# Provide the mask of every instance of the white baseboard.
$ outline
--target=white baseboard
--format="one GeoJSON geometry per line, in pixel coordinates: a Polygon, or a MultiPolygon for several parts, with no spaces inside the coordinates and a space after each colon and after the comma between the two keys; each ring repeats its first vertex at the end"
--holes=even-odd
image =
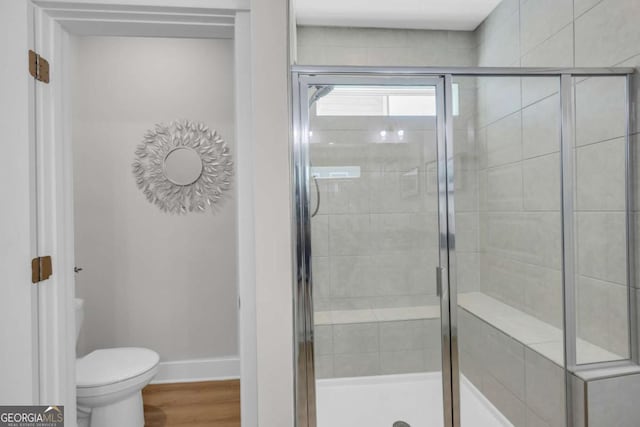
{"type": "Polygon", "coordinates": [[[240,362],[239,357],[229,357],[225,358],[215,358],[174,361],[160,362],[158,372],[151,383],[156,384],[186,382],[209,381],[215,380],[236,379],[240,378],[240,362]]]}

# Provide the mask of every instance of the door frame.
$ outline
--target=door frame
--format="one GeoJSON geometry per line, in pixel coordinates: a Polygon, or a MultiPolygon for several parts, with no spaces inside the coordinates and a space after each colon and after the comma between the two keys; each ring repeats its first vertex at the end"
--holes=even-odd
{"type": "Polygon", "coordinates": [[[316,406],[314,348],[313,295],[311,256],[311,220],[309,210],[310,163],[309,158],[309,88],[318,85],[345,85],[354,84],[372,86],[428,86],[436,88],[436,123],[439,257],[435,273],[440,289],[440,306],[443,402],[443,417],[445,426],[459,426],[460,403],[459,388],[457,336],[457,319],[455,309],[457,294],[454,270],[455,262],[454,240],[453,169],[453,129],[451,121],[446,119],[453,114],[451,76],[424,73],[411,75],[377,75],[352,73],[336,74],[337,68],[324,73],[292,72],[294,137],[292,155],[292,164],[294,180],[294,204],[293,208],[295,245],[294,304],[294,319],[295,339],[294,346],[296,413],[295,417],[298,427],[316,427],[316,406]]]}
{"type": "Polygon", "coordinates": [[[236,175],[238,250],[238,297],[242,302],[238,310],[242,423],[247,426],[257,426],[257,376],[255,291],[254,184],[252,127],[251,14],[248,0],[129,0],[34,0],[29,2],[32,15],[28,22],[35,39],[33,49],[49,61],[51,68],[51,81],[48,85],[36,82],[30,108],[34,111],[35,149],[31,161],[37,176],[37,213],[38,255],[52,255],[54,276],[37,287],[39,340],[38,353],[39,363],[36,389],[41,404],[64,404],[70,425],[75,425],[76,417],[74,284],[74,243],[70,95],[71,34],[83,36],[129,36],[227,38],[234,40],[235,74],[235,135],[237,148],[236,175]]]}
{"type": "Polygon", "coordinates": [[[0,40],[0,50],[4,62],[0,70],[0,93],[4,94],[0,105],[0,126],[4,135],[3,155],[0,159],[0,190],[5,199],[0,227],[2,242],[0,261],[1,280],[3,293],[0,302],[0,340],[4,343],[0,359],[0,375],[4,386],[0,388],[0,401],[4,404],[37,404],[40,399],[38,391],[39,374],[38,361],[38,302],[37,287],[31,283],[31,260],[38,256],[37,247],[35,196],[35,116],[34,103],[35,85],[26,67],[28,50],[33,48],[33,7],[29,2],[18,0],[0,1],[0,27],[3,31],[3,36],[0,40]]]}

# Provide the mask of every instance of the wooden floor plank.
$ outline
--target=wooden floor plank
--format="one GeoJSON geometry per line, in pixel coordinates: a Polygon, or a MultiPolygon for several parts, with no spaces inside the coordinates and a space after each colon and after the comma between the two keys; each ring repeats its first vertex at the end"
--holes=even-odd
{"type": "Polygon", "coordinates": [[[240,385],[239,380],[228,380],[226,381],[215,381],[148,385],[143,390],[145,425],[149,427],[240,427],[240,385]]]}

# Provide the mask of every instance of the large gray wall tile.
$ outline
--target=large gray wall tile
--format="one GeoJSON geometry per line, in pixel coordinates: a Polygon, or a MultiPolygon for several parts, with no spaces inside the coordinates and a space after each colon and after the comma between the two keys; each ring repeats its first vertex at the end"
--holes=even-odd
{"type": "Polygon", "coordinates": [[[314,327],[314,351],[316,356],[328,355],[333,354],[333,325],[319,325],[314,327]]]}
{"type": "MultiPolygon", "coordinates": [[[[322,198],[321,192],[321,207],[325,207],[330,214],[340,214],[351,213],[364,214],[370,212],[369,200],[370,192],[369,188],[371,180],[370,174],[366,172],[361,172],[361,178],[339,180],[319,181],[326,186],[328,197],[322,198]]],[[[312,185],[311,191],[312,195],[314,190],[312,185]]],[[[315,208],[315,203],[310,205],[315,208]]]]}
{"type": "Polygon", "coordinates": [[[522,165],[522,177],[524,209],[528,211],[534,211],[539,210],[543,211],[552,210],[559,211],[561,198],[561,162],[559,153],[551,154],[525,160],[522,165]]]}
{"type": "Polygon", "coordinates": [[[636,427],[640,418],[640,405],[637,404],[636,396],[640,395],[640,375],[630,375],[626,376],[606,379],[595,381],[591,381],[588,386],[588,405],[589,427],[605,427],[609,426],[624,427],[636,427]]]}
{"type": "Polygon", "coordinates": [[[426,339],[424,322],[420,320],[412,320],[410,321],[393,321],[380,323],[380,349],[384,352],[397,352],[401,350],[413,350],[426,348],[426,339]]]}
{"type": "Polygon", "coordinates": [[[515,426],[524,426],[526,417],[526,407],[523,401],[520,400],[492,376],[487,375],[483,377],[482,388],[482,392],[505,417],[515,426]]]}
{"type": "Polygon", "coordinates": [[[316,378],[320,379],[327,378],[333,378],[334,374],[333,365],[333,355],[324,355],[320,356],[316,356],[314,360],[315,364],[315,372],[316,378]]]}
{"type": "Polygon", "coordinates": [[[424,349],[418,350],[409,350],[393,352],[381,352],[380,354],[381,374],[390,374],[411,373],[424,372],[427,370],[424,349]]]}
{"type": "Polygon", "coordinates": [[[333,360],[333,369],[335,377],[351,377],[377,375],[380,373],[380,357],[378,352],[373,353],[353,354],[335,354],[333,360]]]}
{"type": "Polygon", "coordinates": [[[496,166],[521,160],[522,156],[522,124],[521,113],[517,112],[501,119],[491,124],[487,128],[487,137],[488,166],[496,166]]]}
{"type": "Polygon", "coordinates": [[[370,353],[379,351],[379,335],[377,323],[364,323],[360,324],[342,324],[333,326],[333,346],[335,354],[350,353],[370,353]]]}
{"type": "Polygon", "coordinates": [[[577,18],[599,3],[604,0],[574,0],[574,12],[575,18],[577,18]]]}
{"type": "Polygon", "coordinates": [[[576,83],[575,90],[575,126],[576,144],[581,145],[618,138],[625,135],[627,122],[625,113],[626,105],[625,79],[620,77],[593,77],[576,83]]]}
{"type": "Polygon", "coordinates": [[[575,65],[579,67],[590,66],[612,66],[638,54],[640,50],[637,42],[640,38],[640,28],[637,24],[637,20],[640,15],[640,2],[633,0],[605,0],[576,19],[575,26],[576,43],[575,48],[575,65]]]}
{"type": "Polygon", "coordinates": [[[624,285],[627,281],[626,274],[626,237],[625,214],[621,212],[576,212],[577,225],[576,236],[577,240],[578,268],[579,274],[624,285]]]}
{"type": "Polygon", "coordinates": [[[314,293],[314,296],[318,298],[327,298],[331,296],[331,283],[329,257],[316,257],[315,255],[312,259],[312,277],[314,293]]]}
{"type": "Polygon", "coordinates": [[[500,22],[496,25],[485,26],[479,34],[478,44],[478,62],[480,66],[510,66],[519,65],[520,61],[520,30],[518,12],[509,14],[505,13],[500,22]],[[501,49],[494,49],[498,44],[501,49]]]}
{"type": "MultiPolygon", "coordinates": [[[[560,102],[559,95],[553,95],[523,109],[522,114],[522,154],[523,158],[529,158],[560,151],[560,137],[561,133],[560,116],[560,102]]],[[[553,79],[552,84],[557,92],[558,86],[558,81],[553,79]]],[[[537,77],[536,81],[542,80],[537,77]]]]}
{"type": "Polygon", "coordinates": [[[487,209],[492,212],[509,211],[509,212],[520,211],[523,209],[523,188],[522,163],[516,163],[489,169],[487,171],[487,209]]]}
{"type": "Polygon", "coordinates": [[[626,142],[623,138],[577,147],[576,152],[576,210],[592,210],[599,211],[603,210],[624,211],[626,206],[626,189],[625,185],[626,177],[625,161],[626,157],[626,142]]]}
{"type": "Polygon", "coordinates": [[[312,248],[311,248],[313,256],[329,256],[329,217],[326,215],[318,215],[311,219],[312,248]]]}
{"type": "Polygon", "coordinates": [[[485,344],[489,353],[487,359],[487,367],[492,376],[496,379],[514,395],[523,402],[525,398],[525,373],[524,346],[506,335],[492,328],[485,338],[485,344]]]}
{"type": "Polygon", "coordinates": [[[572,22],[573,18],[573,0],[521,0],[520,4],[521,46],[522,52],[526,53],[543,42],[550,37],[572,22]]]}
{"type": "Polygon", "coordinates": [[[329,250],[332,255],[363,255],[371,253],[370,236],[371,238],[371,227],[370,216],[367,214],[349,215],[332,215],[329,220],[329,250]]]}
{"type": "MultiPolygon", "coordinates": [[[[573,24],[569,24],[562,29],[527,52],[522,57],[522,67],[573,67],[573,24]]],[[[550,80],[538,77],[537,80],[550,80]]],[[[525,105],[529,102],[525,101],[525,105]]],[[[536,3],[535,0],[532,4],[536,3]]]]}
{"type": "Polygon", "coordinates": [[[478,119],[478,128],[481,128],[500,119],[517,112],[521,109],[522,104],[521,99],[521,77],[478,77],[478,105],[477,109],[478,119]]]}
{"type": "Polygon", "coordinates": [[[565,376],[563,370],[552,362],[526,347],[525,351],[526,371],[526,403],[529,408],[552,427],[559,427],[564,426],[565,414],[565,387],[564,382],[565,376]]]}
{"type": "Polygon", "coordinates": [[[371,214],[371,236],[370,240],[372,248],[376,254],[400,252],[423,252],[426,247],[438,248],[438,227],[436,215],[430,214],[371,214]]]}

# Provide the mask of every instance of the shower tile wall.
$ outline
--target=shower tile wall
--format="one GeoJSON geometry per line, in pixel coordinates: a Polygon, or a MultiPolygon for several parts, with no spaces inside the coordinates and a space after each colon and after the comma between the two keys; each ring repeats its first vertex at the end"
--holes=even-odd
{"type": "MultiPolygon", "coordinates": [[[[563,427],[564,423],[564,370],[546,358],[487,323],[464,310],[459,310],[458,315],[461,370],[464,376],[471,381],[482,394],[515,426],[563,427]]],[[[473,421],[462,418],[462,426],[473,427],[473,421]]]]}
{"type": "MultiPolygon", "coordinates": [[[[314,117],[311,122],[310,160],[313,167],[334,166],[354,166],[360,168],[360,178],[319,180],[320,204],[318,215],[312,219],[312,247],[314,275],[314,302],[316,310],[340,310],[436,304],[434,271],[429,266],[429,260],[437,259],[437,246],[436,187],[426,188],[425,168],[435,162],[435,140],[434,119],[429,123],[419,119],[393,119],[381,117],[314,117]],[[402,142],[394,141],[397,129],[405,130],[402,142]],[[379,135],[380,130],[389,130],[389,141],[383,141],[379,135]]],[[[316,206],[313,184],[311,184],[312,208],[316,206]]]]}
{"type": "MultiPolygon", "coordinates": [[[[557,138],[558,123],[550,120],[559,107],[556,82],[533,78],[513,79],[512,84],[486,88],[479,96],[479,113],[492,106],[494,111],[481,121],[488,123],[481,148],[487,171],[480,174],[482,200],[486,209],[508,209],[519,206],[535,221],[536,227],[523,230],[531,244],[529,250],[539,251],[526,266],[509,263],[504,256],[490,256],[481,275],[482,290],[545,321],[559,326],[561,321],[561,278],[559,272],[559,241],[539,238],[556,225],[560,199],[555,191],[560,180],[557,138]],[[501,145],[500,134],[507,141],[508,145],[501,145]],[[515,103],[504,103],[507,98],[515,103]]],[[[626,269],[624,210],[624,132],[624,79],[593,78],[576,80],[575,122],[576,126],[576,195],[575,200],[578,336],[624,357],[628,354],[626,269]]],[[[635,18],[640,12],[640,3],[634,0],[573,1],[569,0],[505,0],[478,29],[478,63],[482,66],[564,67],[599,66],[632,66],[640,64],[640,31],[635,18]]],[[[481,227],[488,233],[481,252],[497,238],[491,230],[491,219],[487,218],[481,227]]]]}
{"type": "MultiPolygon", "coordinates": [[[[312,107],[310,158],[313,167],[352,166],[360,168],[360,177],[345,179],[319,179],[320,199],[318,214],[312,220],[312,259],[314,290],[314,305],[316,312],[366,310],[391,307],[438,306],[438,300],[435,294],[435,268],[438,255],[437,190],[435,183],[435,120],[431,118],[348,117],[316,116],[312,107]],[[388,132],[386,139],[380,136],[381,129],[388,132]],[[404,130],[403,138],[397,137],[397,130],[404,130]]],[[[318,377],[367,375],[436,369],[440,362],[438,330],[439,319],[406,321],[392,318],[387,320],[316,326],[316,361],[318,377]]],[[[317,200],[311,183],[311,207],[315,208],[317,200]]]]}
{"type": "Polygon", "coordinates": [[[297,30],[297,63],[317,65],[364,65],[425,66],[443,65],[472,66],[476,63],[476,50],[474,33],[466,31],[440,31],[362,28],[322,27],[299,26],[297,30]]]}
{"type": "MultiPolygon", "coordinates": [[[[477,131],[480,192],[480,221],[481,291],[548,322],[561,327],[562,311],[560,264],[559,193],[560,177],[558,143],[558,81],[524,78],[478,84],[478,116],[477,131]],[[522,221],[507,221],[516,214],[521,215],[522,221]]],[[[623,115],[624,89],[619,78],[576,80],[575,121],[576,125],[575,178],[577,297],[578,337],[623,356],[627,356],[627,313],[624,236],[624,184],[623,115]]],[[[638,16],[640,3],[630,0],[577,1],[571,1],[505,0],[478,29],[478,63],[482,66],[539,66],[550,67],[632,65],[640,64],[639,46],[640,32],[632,17],[638,16]],[[631,39],[620,46],[607,41],[622,41],[631,39]]],[[[487,355],[486,346],[476,344],[473,336],[492,337],[491,328],[464,311],[460,318],[461,367],[463,373],[516,425],[560,426],[564,424],[559,412],[543,412],[562,400],[561,368],[511,339],[493,347],[495,352],[487,355]],[[527,356],[537,356],[541,370],[529,376],[527,356]],[[537,387],[537,395],[548,400],[532,401],[530,385],[537,387]],[[528,385],[523,394],[520,380],[528,385]],[[495,360],[508,359],[498,367],[495,360]]],[[[607,415],[601,423],[590,414],[589,425],[604,425],[612,421],[607,415]]]]}
{"type": "MultiPolygon", "coordinates": [[[[466,196],[456,194],[458,261],[458,285],[461,292],[479,290],[559,328],[562,320],[560,215],[559,104],[557,80],[536,78],[504,79],[479,83],[472,79],[460,80],[462,99],[471,99],[479,114],[471,119],[458,118],[455,123],[457,185],[468,190],[466,196]]],[[[634,18],[640,14],[640,3],[634,0],[504,0],[473,34],[433,31],[375,30],[298,27],[298,63],[325,65],[457,65],[549,67],[594,66],[638,66],[640,62],[640,28],[634,18]]],[[[623,163],[620,85],[595,78],[576,82],[576,231],[579,337],[626,357],[626,306],[624,266],[623,163]]],[[[636,213],[640,208],[640,193],[636,190],[636,213]]],[[[640,214],[635,222],[640,226],[640,214]]]]}
{"type": "MultiPolygon", "coordinates": [[[[558,327],[562,327],[562,261],[560,199],[560,146],[559,99],[557,94],[529,105],[523,105],[521,98],[521,78],[479,78],[478,113],[477,121],[480,241],[480,287],[482,292],[558,327]]],[[[558,78],[551,81],[558,89],[558,78]]],[[[550,86],[538,77],[539,84],[550,86]]]]}
{"type": "Polygon", "coordinates": [[[441,366],[440,341],[440,322],[436,319],[423,319],[419,320],[377,322],[315,326],[315,358],[317,378],[348,377],[432,371],[439,371],[441,366]]]}
{"type": "MultiPolygon", "coordinates": [[[[314,118],[312,124],[311,163],[315,166],[361,166],[362,177],[357,180],[319,181],[322,201],[318,215],[312,221],[313,246],[314,302],[317,311],[438,305],[435,289],[435,266],[437,262],[437,198],[435,152],[435,124],[433,119],[400,118],[385,121],[380,118],[314,118]],[[382,143],[377,136],[381,128],[409,128],[403,144],[382,143]],[[419,193],[409,195],[416,182],[419,193]]],[[[318,377],[369,375],[439,370],[441,363],[439,328],[441,319],[388,320],[367,323],[316,326],[316,366],[318,377]],[[345,339],[350,346],[339,345],[345,339]]],[[[472,32],[306,27],[298,27],[298,63],[321,65],[473,65],[476,60],[475,39],[472,32]]],[[[465,265],[459,270],[459,286],[468,290],[479,290],[477,244],[468,244],[458,249],[465,265]]],[[[456,167],[474,168],[475,146],[467,143],[469,129],[462,125],[456,128],[456,167]]],[[[471,177],[458,188],[458,210],[471,212],[477,210],[477,183],[471,177]]],[[[475,108],[475,87],[460,85],[460,116],[472,116],[475,108]]],[[[477,219],[470,214],[465,229],[468,242],[477,240],[477,219]]]]}

